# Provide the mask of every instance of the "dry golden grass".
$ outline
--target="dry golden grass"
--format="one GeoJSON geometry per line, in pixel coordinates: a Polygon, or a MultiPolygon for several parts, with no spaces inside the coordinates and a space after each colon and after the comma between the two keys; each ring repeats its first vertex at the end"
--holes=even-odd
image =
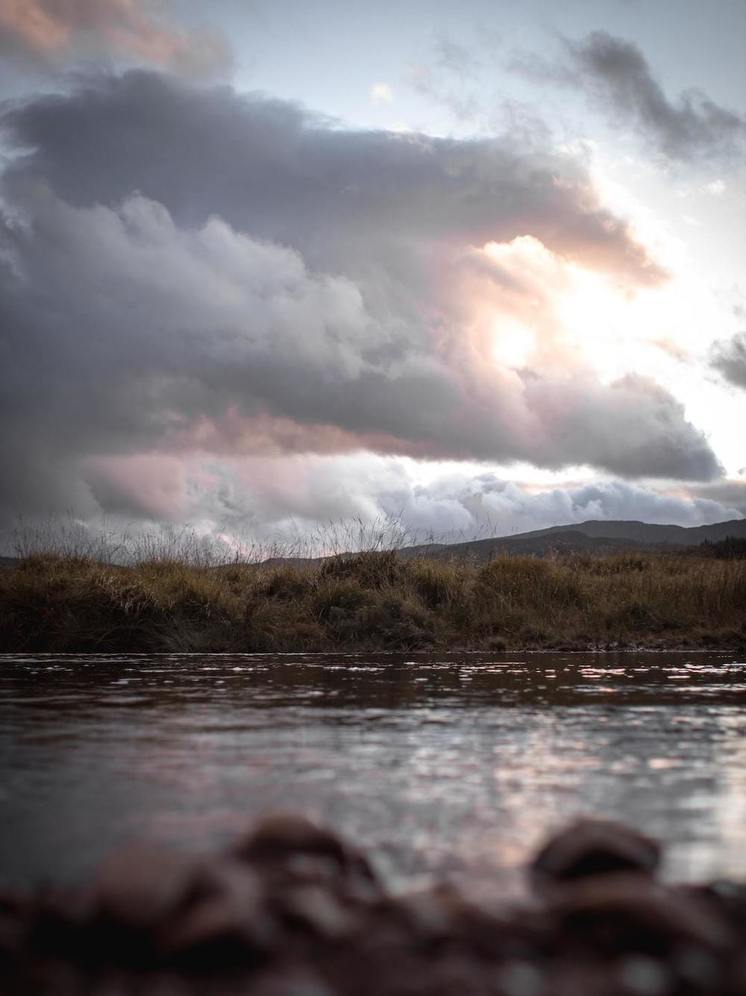
{"type": "Polygon", "coordinates": [[[504,555],[485,565],[451,561],[406,559],[395,552],[367,552],[339,557],[311,567],[244,565],[194,566],[169,559],[155,559],[132,566],[115,566],[76,556],[29,556],[13,568],[0,571],[0,649],[6,652],[81,651],[315,651],[336,650],[572,648],[618,646],[746,646],[746,561],[653,553],[596,557],[572,556],[550,559],[504,555]]]}

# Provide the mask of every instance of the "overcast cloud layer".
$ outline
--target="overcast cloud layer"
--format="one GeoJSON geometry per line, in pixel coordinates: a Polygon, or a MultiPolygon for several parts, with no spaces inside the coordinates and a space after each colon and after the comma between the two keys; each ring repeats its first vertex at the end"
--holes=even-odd
{"type": "Polygon", "coordinates": [[[584,463],[619,476],[706,480],[720,469],[707,441],[685,418],[681,404],[657,384],[633,373],[606,385],[562,339],[551,295],[568,281],[568,267],[579,263],[631,288],[666,279],[621,219],[600,204],[581,160],[502,139],[465,141],[345,130],[298,107],[257,94],[239,97],[231,88],[194,88],[150,71],[90,78],[72,94],[36,98],[4,111],[5,133],[19,151],[3,177],[0,275],[3,465],[16,468],[0,486],[3,513],[53,511],[91,502],[93,463],[97,500],[104,512],[117,505],[116,459],[151,453],[266,454],[365,450],[422,457],[528,461],[551,469],[584,463]],[[502,322],[531,324],[536,342],[518,362],[496,355],[493,332],[502,322]]]}

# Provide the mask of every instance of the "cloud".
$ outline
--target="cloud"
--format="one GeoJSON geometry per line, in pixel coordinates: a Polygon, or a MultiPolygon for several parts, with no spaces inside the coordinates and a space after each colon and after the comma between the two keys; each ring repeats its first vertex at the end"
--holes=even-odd
{"type": "Polygon", "coordinates": [[[675,495],[621,480],[602,480],[592,484],[567,482],[538,487],[504,479],[500,474],[452,465],[427,481],[421,481],[417,462],[381,456],[353,454],[333,458],[307,455],[274,457],[214,458],[207,463],[185,456],[181,458],[131,455],[88,469],[99,493],[106,493],[108,511],[157,521],[187,519],[214,535],[285,542],[323,532],[327,523],[336,523],[340,531],[355,520],[367,528],[383,522],[396,523],[412,542],[433,538],[443,541],[509,534],[593,519],[639,520],[690,526],[736,518],[744,515],[746,496],[711,485],[675,495]]]}
{"type": "Polygon", "coordinates": [[[0,51],[42,63],[57,63],[81,56],[109,56],[116,59],[165,67],[190,76],[211,76],[225,68],[231,62],[227,42],[214,30],[205,28],[186,30],[168,22],[147,0],[68,0],[62,4],[57,0],[0,0],[0,51]]]}
{"type": "Polygon", "coordinates": [[[461,44],[446,36],[440,36],[434,42],[434,63],[438,68],[462,78],[473,74],[475,69],[479,64],[479,60],[473,49],[461,44]]]}
{"type": "Polygon", "coordinates": [[[594,31],[578,42],[566,41],[569,64],[550,64],[537,58],[525,57],[515,60],[513,68],[535,78],[582,88],[608,112],[615,123],[631,124],[663,155],[672,160],[690,160],[737,152],[746,136],[746,119],[740,114],[720,106],[700,91],[692,89],[682,93],[675,99],[669,98],[655,77],[645,56],[635,44],[602,31],[594,31]]]}
{"type": "Polygon", "coordinates": [[[746,390],[746,331],[734,335],[731,339],[718,342],[713,348],[712,365],[731,383],[746,390]]]}
{"type": "Polygon", "coordinates": [[[394,96],[392,87],[388,84],[384,82],[380,82],[374,84],[370,89],[370,99],[373,104],[388,104],[392,103],[394,96]]]}
{"type": "Polygon", "coordinates": [[[738,512],[726,504],[707,498],[670,495],[624,481],[614,480],[599,481],[591,484],[568,484],[537,489],[506,480],[491,472],[467,478],[455,474],[425,486],[406,487],[383,498],[380,503],[388,510],[401,506],[404,520],[415,529],[442,535],[451,530],[473,535],[487,528],[491,534],[504,535],[561,524],[572,524],[592,519],[629,520],[696,525],[738,517],[738,512]]]}
{"type": "Polygon", "coordinates": [[[706,184],[705,188],[707,192],[714,196],[719,197],[725,193],[727,186],[724,180],[720,179],[717,179],[706,184]]]}
{"type": "Polygon", "coordinates": [[[359,267],[369,273],[371,256],[395,251],[397,243],[430,243],[441,240],[477,245],[530,232],[550,248],[593,267],[614,269],[635,281],[659,281],[663,275],[622,219],[601,205],[584,163],[570,155],[516,145],[511,135],[488,140],[463,141],[381,131],[348,131],[293,104],[255,94],[240,96],[228,87],[194,88],[153,72],[133,71],[123,75],[95,78],[72,95],[40,97],[9,111],[4,118],[8,137],[29,153],[6,173],[6,190],[16,182],[43,181],[62,199],[78,206],[117,203],[136,191],[166,207],[178,224],[201,224],[214,214],[254,236],[291,245],[320,267],[359,267]]]}
{"type": "Polygon", "coordinates": [[[636,45],[598,30],[578,44],[570,44],[570,51],[582,82],[597,93],[614,112],[634,123],[663,154],[673,159],[687,159],[730,151],[746,136],[746,121],[741,115],[720,106],[698,91],[683,92],[675,101],[669,99],[654,76],[646,59],[636,45]]]}
{"type": "Polygon", "coordinates": [[[359,450],[432,459],[523,460],[554,468],[586,463],[618,475],[706,480],[720,469],[703,435],[686,421],[682,406],[660,386],[635,374],[604,384],[564,334],[554,303],[580,266],[629,288],[663,279],[623,221],[600,205],[581,163],[565,156],[516,148],[506,139],[462,142],[380,132],[349,132],[286,103],[259,96],[239,97],[229,88],[196,89],[148,72],[92,80],[72,95],[37,98],[8,112],[4,124],[20,149],[4,175],[0,254],[0,411],[5,429],[0,458],[14,472],[2,478],[0,509],[118,509],[124,499],[111,462],[143,458],[127,466],[144,479],[142,515],[172,498],[143,454],[202,454],[202,459],[304,452],[337,454],[359,450]],[[500,355],[506,328],[512,336],[529,330],[532,344],[520,357],[500,355]]]}
{"type": "MultiPolygon", "coordinates": [[[[692,485],[687,489],[690,495],[696,499],[700,498],[714,502],[729,510],[734,509],[738,516],[746,517],[746,479],[728,479],[700,485],[692,485]]],[[[740,472],[746,475],[746,467],[740,472]]],[[[728,515],[724,518],[730,518],[735,516],[728,515]]]]}
{"type": "Polygon", "coordinates": [[[410,67],[408,83],[418,95],[442,107],[458,122],[473,122],[481,113],[481,102],[472,83],[471,78],[452,69],[438,58],[432,65],[417,64],[410,67]],[[454,80],[454,72],[458,73],[454,80]]]}

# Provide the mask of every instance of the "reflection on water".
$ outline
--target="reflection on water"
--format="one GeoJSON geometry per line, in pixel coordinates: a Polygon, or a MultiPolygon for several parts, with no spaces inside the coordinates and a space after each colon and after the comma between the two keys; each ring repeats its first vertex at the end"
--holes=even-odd
{"type": "Polygon", "coordinates": [[[516,869],[546,832],[579,812],[619,817],[669,841],[669,873],[685,878],[725,874],[746,877],[746,663],[721,654],[559,655],[458,655],[438,656],[231,655],[0,657],[0,879],[20,883],[80,877],[113,845],[134,836],[149,836],[195,848],[222,843],[239,834],[253,816],[278,808],[306,811],[374,848],[380,868],[401,884],[433,871],[476,882],[488,868],[513,888],[516,869]]]}

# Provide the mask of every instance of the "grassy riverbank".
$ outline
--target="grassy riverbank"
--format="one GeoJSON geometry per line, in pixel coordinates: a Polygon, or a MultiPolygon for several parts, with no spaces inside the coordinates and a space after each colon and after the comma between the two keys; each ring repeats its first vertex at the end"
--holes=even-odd
{"type": "Polygon", "coordinates": [[[746,561],[680,555],[646,554],[564,558],[500,557],[485,565],[437,560],[407,560],[391,551],[342,556],[308,567],[237,565],[199,567],[172,560],[157,560],[130,566],[113,566],[78,557],[29,557],[0,572],[0,650],[7,652],[106,652],[399,650],[428,648],[473,649],[652,647],[746,647],[746,561]]]}

